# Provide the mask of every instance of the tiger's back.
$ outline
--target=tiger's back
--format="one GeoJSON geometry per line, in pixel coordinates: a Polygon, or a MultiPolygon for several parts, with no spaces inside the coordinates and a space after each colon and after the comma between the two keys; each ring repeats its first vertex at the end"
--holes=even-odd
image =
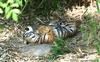
{"type": "Polygon", "coordinates": [[[53,21],[48,25],[51,26],[52,29],[56,37],[59,37],[63,39],[69,37],[69,36],[73,36],[74,33],[75,35],[76,30],[76,26],[73,24],[65,24],[61,22],[57,22],[53,21]]]}

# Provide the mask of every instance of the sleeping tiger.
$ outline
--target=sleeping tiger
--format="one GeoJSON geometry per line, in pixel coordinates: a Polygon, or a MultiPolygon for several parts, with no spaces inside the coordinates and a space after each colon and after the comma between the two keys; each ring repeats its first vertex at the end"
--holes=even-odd
{"type": "Polygon", "coordinates": [[[52,21],[54,22],[50,22],[48,26],[40,26],[35,32],[31,26],[27,26],[25,29],[25,31],[24,36],[27,41],[32,43],[36,43],[40,44],[45,43],[52,43],[55,39],[57,37],[64,39],[66,39],[68,37],[73,35],[74,33],[75,35],[76,30],[76,26],[73,24],[65,24],[61,22],[56,22],[52,21]]]}

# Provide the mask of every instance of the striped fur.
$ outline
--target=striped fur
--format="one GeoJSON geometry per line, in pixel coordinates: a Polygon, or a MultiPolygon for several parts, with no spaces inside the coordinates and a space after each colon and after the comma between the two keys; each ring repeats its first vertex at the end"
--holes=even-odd
{"type": "Polygon", "coordinates": [[[73,24],[65,24],[61,22],[52,21],[51,23],[50,21],[49,27],[50,25],[56,37],[65,38],[73,35],[76,31],[76,26],[73,24]]]}
{"type": "Polygon", "coordinates": [[[75,35],[76,30],[76,26],[73,24],[67,23],[69,24],[65,24],[61,22],[50,22],[49,26],[40,26],[35,32],[31,26],[27,26],[25,29],[25,31],[24,36],[27,41],[31,43],[35,43],[39,44],[46,43],[52,43],[53,42],[55,37],[59,37],[63,39],[67,38],[68,37],[73,35],[74,33],[75,35]]]}
{"type": "Polygon", "coordinates": [[[33,31],[32,27],[27,26],[29,27],[25,28],[26,29],[24,35],[25,38],[28,42],[40,44],[45,43],[51,43],[55,40],[54,39],[52,31],[49,30],[48,32],[41,34],[33,32],[33,31]]]}

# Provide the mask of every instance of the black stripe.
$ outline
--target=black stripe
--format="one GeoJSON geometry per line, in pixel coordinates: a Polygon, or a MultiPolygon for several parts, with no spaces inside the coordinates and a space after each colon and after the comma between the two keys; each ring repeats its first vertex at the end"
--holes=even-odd
{"type": "Polygon", "coordinates": [[[71,29],[64,27],[63,27],[67,34],[66,36],[71,36],[69,35],[73,33],[69,31],[71,29]]]}
{"type": "Polygon", "coordinates": [[[63,33],[63,29],[58,23],[56,28],[59,36],[60,37],[62,37],[63,33]],[[61,35],[60,33],[61,31],[61,35]]]}
{"type": "Polygon", "coordinates": [[[41,41],[41,37],[40,35],[37,41],[37,43],[39,43],[40,45],[41,41]]]}
{"type": "Polygon", "coordinates": [[[45,42],[46,44],[47,40],[44,38],[46,37],[46,33],[45,33],[43,38],[42,41],[43,39],[42,43],[45,42]]]}
{"type": "Polygon", "coordinates": [[[34,36],[36,35],[32,36],[32,38],[36,37],[34,36]]]}

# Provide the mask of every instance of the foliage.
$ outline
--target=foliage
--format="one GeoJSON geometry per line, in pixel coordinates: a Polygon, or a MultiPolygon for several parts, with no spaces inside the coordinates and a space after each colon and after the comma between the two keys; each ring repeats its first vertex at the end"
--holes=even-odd
{"type": "Polygon", "coordinates": [[[96,4],[98,13],[100,13],[100,0],[96,0],[96,4]]]}
{"type": "Polygon", "coordinates": [[[0,12],[1,16],[2,16],[7,19],[11,18],[15,21],[17,22],[18,20],[18,15],[21,14],[21,10],[24,5],[24,2],[26,2],[26,0],[0,0],[0,12]]]}
{"type": "Polygon", "coordinates": [[[97,34],[99,26],[95,20],[92,16],[89,15],[91,14],[87,15],[84,22],[81,26],[80,30],[82,33],[82,39],[85,43],[86,41],[87,46],[94,45],[99,55],[100,53],[100,40],[98,34],[97,34]]]}
{"type": "Polygon", "coordinates": [[[59,57],[59,55],[61,55],[65,53],[66,52],[70,52],[68,48],[66,46],[65,48],[66,42],[60,38],[56,38],[56,39],[52,48],[52,55],[48,58],[51,59],[55,59],[59,57]]]}
{"type": "Polygon", "coordinates": [[[0,24],[0,32],[2,32],[5,27],[3,24],[0,24]]]}
{"type": "Polygon", "coordinates": [[[61,6],[61,1],[59,0],[0,0],[0,15],[7,19],[10,19],[8,18],[12,19],[17,22],[19,17],[18,18],[19,13],[20,15],[23,11],[25,16],[25,14],[30,14],[31,13],[32,14],[31,17],[35,16],[33,15],[40,16],[38,15],[45,16],[46,17],[50,15],[50,13],[51,13],[56,10],[59,9],[63,8],[61,6]]]}
{"type": "Polygon", "coordinates": [[[81,26],[80,30],[82,33],[83,39],[84,41],[88,41],[88,42],[92,40],[94,39],[92,38],[96,37],[93,35],[96,35],[97,25],[94,19],[95,18],[93,18],[89,15],[87,15],[84,22],[81,26]],[[90,38],[89,39],[89,37],[90,37],[90,38]]]}
{"type": "MultiPolygon", "coordinates": [[[[98,33],[95,37],[94,35],[95,41],[94,45],[96,49],[98,54],[100,54],[100,39],[98,35],[98,33]]],[[[98,28],[99,27],[100,27],[99,25],[98,28]]],[[[99,29],[100,29],[100,28],[99,28],[99,29]]]]}
{"type": "Polygon", "coordinates": [[[44,16],[46,17],[50,15],[51,12],[52,14],[52,12],[61,8],[61,0],[30,0],[27,5],[25,9],[26,9],[25,13],[30,12],[34,14],[34,15],[41,16],[39,15],[44,16]]]}

